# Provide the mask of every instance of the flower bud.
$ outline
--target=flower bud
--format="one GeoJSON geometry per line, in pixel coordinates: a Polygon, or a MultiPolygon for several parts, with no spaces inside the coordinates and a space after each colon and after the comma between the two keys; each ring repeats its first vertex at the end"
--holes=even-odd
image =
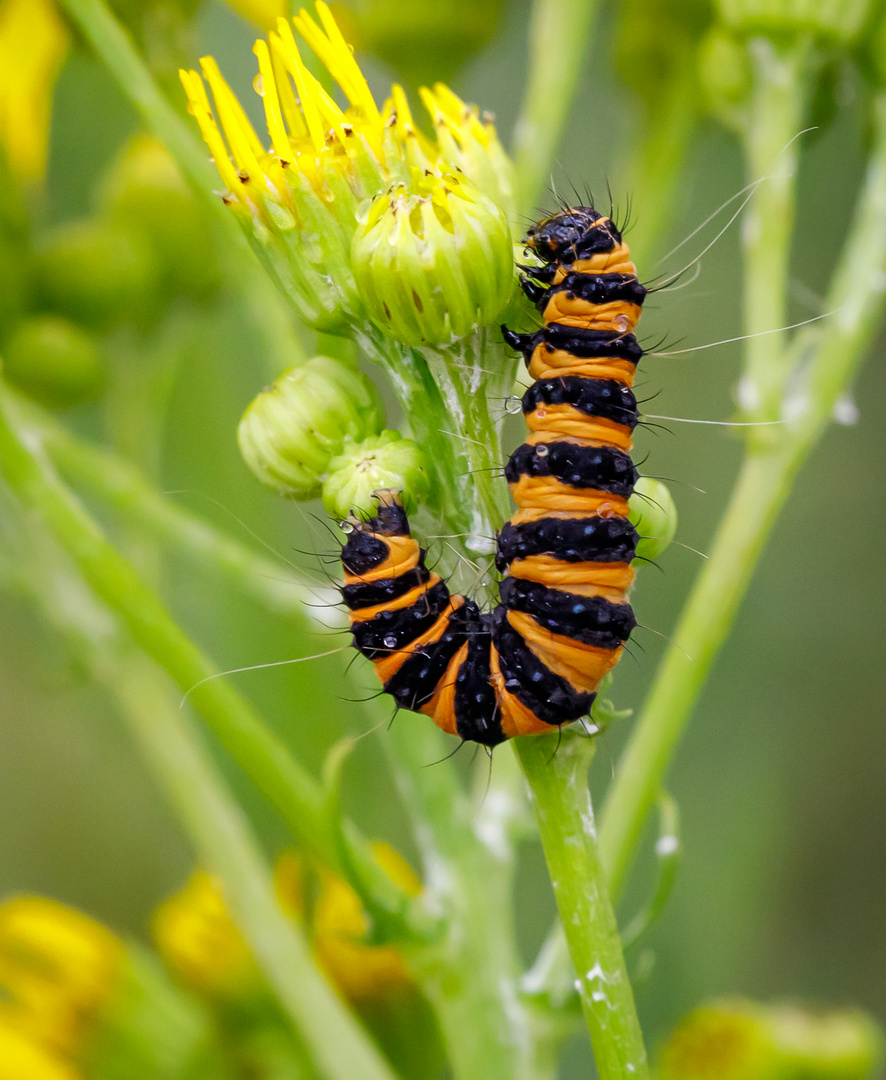
{"type": "Polygon", "coordinates": [[[445,345],[472,332],[475,326],[492,323],[508,303],[514,282],[510,232],[504,213],[471,182],[453,173],[436,174],[412,169],[411,185],[397,184],[373,202],[365,223],[356,230],[352,252],[354,272],[372,321],[386,333],[406,343],[445,345]]]}
{"type": "Polygon", "coordinates": [[[407,513],[413,512],[428,492],[428,478],[421,449],[413,440],[405,438],[397,431],[387,430],[376,436],[372,436],[362,441],[347,441],[341,453],[330,462],[329,474],[323,484],[322,495],[324,506],[330,515],[338,519],[346,518],[352,512],[363,518],[369,518],[375,511],[374,493],[380,490],[393,490],[400,494],[407,513]]]}
{"type": "Polygon", "coordinates": [[[138,134],[126,145],[103,179],[101,195],[101,208],[110,220],[123,229],[137,233],[151,249],[157,263],[161,279],[169,295],[203,299],[213,294],[221,283],[220,259],[213,246],[205,209],[185,183],[172,157],[158,140],[145,134],[138,134]]]}
{"type": "Polygon", "coordinates": [[[95,397],[101,390],[105,376],[103,360],[95,338],[66,319],[55,315],[39,315],[22,321],[5,341],[2,352],[2,370],[5,377],[21,391],[45,405],[56,408],[66,408],[95,397]]]}
{"type": "Polygon", "coordinates": [[[629,501],[629,517],[637,532],[639,539],[636,550],[637,557],[653,561],[665,551],[673,539],[677,528],[677,511],[669,489],[663,482],[647,477],[641,477],[635,486],[634,492],[629,501]]]}
{"type": "Polygon", "coordinates": [[[843,1080],[867,1080],[882,1060],[882,1036],[876,1024],[865,1014],[851,1010],[814,1015],[796,1006],[766,1006],[750,1001],[738,999],[712,1003],[696,1010],[684,1019],[663,1047],[660,1060],[659,1080],[843,1080]]]}
{"type": "Polygon", "coordinates": [[[741,35],[793,36],[811,33],[820,38],[846,44],[857,38],[875,7],[873,0],[718,0],[718,7],[723,21],[741,35]]]}
{"type": "Polygon", "coordinates": [[[752,66],[746,49],[732,34],[716,26],[702,40],[698,56],[700,86],[708,107],[726,126],[740,131],[745,120],[744,108],[749,100],[752,92],[752,66]]]}
{"type": "Polygon", "coordinates": [[[139,320],[150,314],[157,299],[157,268],[150,249],[142,237],[116,225],[98,221],[78,221],[59,227],[45,240],[36,256],[35,265],[36,284],[45,304],[76,322],[98,330],[105,330],[125,321],[139,320]]]}
{"type": "Polygon", "coordinates": [[[308,499],[318,495],[332,458],[340,453],[347,439],[361,440],[380,431],[383,425],[383,406],[374,385],[360,373],[331,357],[317,356],[302,365],[292,368],[259,394],[246,410],[238,428],[238,441],[244,460],[259,480],[296,499],[308,499]]]}
{"type": "Polygon", "coordinates": [[[241,933],[235,924],[223,895],[220,880],[203,871],[196,870],[191,875],[183,889],[166,900],[155,911],[152,923],[153,935],[160,953],[167,966],[193,988],[211,996],[229,996],[259,984],[258,970],[241,933]]]}

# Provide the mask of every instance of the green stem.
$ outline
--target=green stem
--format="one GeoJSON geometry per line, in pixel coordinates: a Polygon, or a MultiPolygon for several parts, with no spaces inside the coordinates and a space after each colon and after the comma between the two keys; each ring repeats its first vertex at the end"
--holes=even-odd
{"type": "Polygon", "coordinates": [[[742,387],[742,402],[750,418],[770,421],[778,419],[786,380],[790,373],[787,350],[781,335],[769,333],[787,325],[787,291],[796,197],[796,177],[799,154],[798,135],[803,123],[814,76],[812,48],[793,42],[781,48],[763,37],[752,39],[748,49],[754,72],[754,87],[744,139],[746,163],[750,182],[760,181],[747,206],[742,228],[744,291],[744,331],[750,336],[746,342],[746,375],[742,387]]]}
{"type": "Polygon", "coordinates": [[[307,636],[311,628],[303,606],[316,599],[310,587],[295,578],[294,570],[259,554],[204,522],[201,518],[178,506],[157,491],[140,471],[115,454],[76,437],[47,416],[29,411],[29,419],[39,427],[41,440],[56,467],[71,481],[80,485],[137,528],[171,546],[201,570],[224,574],[245,594],[256,600],[270,611],[284,614],[307,636]]]}
{"type": "MultiPolygon", "coordinates": [[[[164,143],[179,165],[190,184],[204,201],[217,184],[217,176],[201,143],[165,97],[139,54],[127,32],[102,0],[62,0],[62,4],[116,80],[121,88],[151,129],[164,143]]],[[[213,198],[211,202],[217,219],[229,233],[236,235],[238,231],[220,200],[213,198]]]]}
{"type": "Polygon", "coordinates": [[[874,145],[854,222],[826,302],[835,315],[821,328],[800,336],[789,350],[790,371],[806,359],[805,376],[796,390],[794,417],[776,430],[776,438],[753,441],[708,560],[690,596],[643,711],[619,766],[604,811],[601,830],[601,849],[613,894],[618,895],[637,847],[645,817],[656,798],[677,743],[714,661],[728,634],[762,548],[796,474],[825,429],[837,400],[848,388],[882,319],[886,299],[877,284],[886,277],[886,96],[876,102],[874,145]]]}
{"type": "MultiPolygon", "coordinates": [[[[137,644],[169,674],[236,761],[264,793],[302,843],[329,866],[341,870],[337,836],[326,816],[322,792],[314,780],[236,691],[214,676],[216,671],[171,618],[162,602],[109,542],[79,502],[65,488],[39,450],[39,432],[13,422],[6,392],[0,391],[0,473],[19,500],[39,514],[61,547],[71,556],[93,591],[124,621],[137,644]]],[[[363,880],[371,882],[375,900],[405,925],[419,916],[402,893],[378,867],[367,848],[350,825],[346,830],[363,880]]],[[[425,932],[413,923],[415,932],[425,932]]]]}
{"type": "Polygon", "coordinates": [[[520,213],[531,212],[538,200],[549,173],[577,86],[591,31],[599,5],[597,0],[534,0],[528,38],[530,46],[529,71],[525,94],[513,138],[513,154],[518,181],[517,208],[520,213]]]}
{"type": "Polygon", "coordinates": [[[590,1036],[600,1080],[640,1080],[649,1076],[646,1054],[614,912],[602,868],[586,774],[593,754],[593,742],[568,732],[559,744],[556,736],[515,739],[515,749],[533,791],[543,848],[569,950],[577,976],[576,985],[590,1036]]]}
{"type": "Polygon", "coordinates": [[[380,1080],[394,1080],[393,1073],[318,970],[304,936],[282,912],[276,900],[270,874],[248,822],[219,775],[208,752],[175,700],[164,676],[117,631],[106,609],[97,604],[80,579],[60,559],[33,559],[34,550],[50,547],[40,536],[29,546],[27,583],[50,619],[71,637],[98,680],[118,699],[124,719],[191,839],[200,862],[222,878],[227,899],[261,969],[303,1041],[319,1073],[340,1080],[351,1080],[355,1075],[380,1080]],[[77,603],[57,604],[59,590],[69,597],[78,597],[77,603]]]}
{"type": "Polygon", "coordinates": [[[440,942],[410,950],[410,964],[435,1010],[448,1045],[455,1080],[541,1080],[529,1069],[531,1059],[528,1021],[517,995],[518,961],[512,917],[513,854],[507,830],[509,821],[484,822],[484,814],[501,794],[506,801],[507,778],[503,775],[485,797],[486,807],[479,809],[463,790],[452,763],[445,758],[450,747],[440,732],[418,718],[413,726],[384,743],[400,793],[408,808],[424,863],[430,903],[446,911],[446,934],[440,942]]]}

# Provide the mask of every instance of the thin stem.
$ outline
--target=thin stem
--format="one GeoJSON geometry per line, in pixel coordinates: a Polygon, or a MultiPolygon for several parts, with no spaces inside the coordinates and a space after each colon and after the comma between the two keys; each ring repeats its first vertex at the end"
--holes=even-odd
{"type": "Polygon", "coordinates": [[[590,1036],[600,1080],[640,1080],[649,1076],[647,1058],[614,913],[602,867],[586,775],[593,753],[593,741],[568,732],[558,747],[558,736],[515,739],[515,750],[533,790],[542,843],[560,915],[577,978],[576,985],[590,1036]]]}
{"type": "Polygon", "coordinates": [[[121,714],[192,841],[199,861],[222,879],[226,897],[258,963],[299,1034],[318,1071],[331,1078],[350,1080],[355,1076],[381,1080],[394,1080],[394,1074],[317,968],[305,937],[282,912],[275,897],[270,873],[248,823],[185,714],[177,706],[166,677],[128,643],[107,613],[65,563],[33,559],[33,549],[49,547],[40,537],[30,548],[28,587],[42,605],[47,616],[72,638],[95,676],[118,699],[121,714]],[[59,605],[56,600],[60,586],[65,595],[79,597],[76,604],[59,605]]]}
{"type": "MultiPolygon", "coordinates": [[[[164,143],[179,165],[186,178],[202,199],[217,185],[217,177],[200,142],[170,104],[151,75],[125,29],[102,0],[61,0],[63,5],[150,128],[164,143]]],[[[216,212],[216,218],[231,235],[238,234],[230,215],[219,199],[208,200],[216,212]]]]}
{"type": "Polygon", "coordinates": [[[675,748],[715,658],[727,636],[771,528],[798,471],[826,427],[837,399],[846,391],[882,319],[886,299],[877,286],[886,273],[886,96],[875,105],[875,141],[856,216],[827,300],[828,309],[838,313],[821,328],[800,336],[790,350],[790,371],[806,359],[806,375],[799,384],[793,420],[781,427],[777,443],[751,446],[709,558],[689,598],[644,709],[619,766],[604,811],[601,830],[601,849],[613,894],[617,896],[633,859],[646,815],[655,800],[675,748]]]}
{"type": "Polygon", "coordinates": [[[529,1068],[532,1057],[528,1019],[517,997],[518,961],[512,917],[513,853],[508,832],[509,807],[505,807],[505,820],[483,822],[493,803],[509,802],[507,768],[486,795],[482,810],[464,792],[451,761],[444,757],[451,748],[438,730],[420,721],[384,743],[402,799],[409,809],[417,844],[423,857],[429,903],[446,911],[446,933],[439,942],[409,950],[412,969],[434,1007],[448,1045],[453,1075],[459,1080],[540,1080],[529,1068]]]}
{"type": "MultiPolygon", "coordinates": [[[[342,871],[337,833],[327,815],[322,790],[238,693],[219,679],[212,679],[214,668],[173,621],[161,600],[111,544],[79,502],[65,488],[40,450],[38,432],[14,421],[6,392],[0,392],[0,472],[19,501],[40,515],[60,546],[71,556],[93,591],[124,621],[137,644],[168,673],[219,738],[228,751],[273,804],[300,841],[328,865],[342,871]]],[[[422,934],[420,914],[377,865],[354,828],[346,823],[346,831],[362,881],[372,882],[373,899],[404,926],[411,922],[414,931],[422,934]]]]}
{"type": "Polygon", "coordinates": [[[598,0],[534,0],[528,36],[530,48],[529,73],[525,94],[513,139],[513,153],[518,181],[517,208],[520,213],[531,212],[538,200],[543,186],[548,180],[551,167],[578,83],[592,27],[599,7],[598,0]]]}
{"type": "Polygon", "coordinates": [[[209,525],[200,517],[180,507],[156,490],[141,472],[116,454],[73,435],[46,415],[29,412],[29,418],[39,426],[42,442],[53,462],[69,480],[80,485],[137,528],[173,547],[199,569],[222,574],[269,610],[284,614],[307,634],[311,629],[303,607],[317,600],[310,586],[298,580],[293,569],[261,555],[209,525]]]}
{"type": "Polygon", "coordinates": [[[781,48],[762,36],[749,42],[748,52],[754,70],[754,87],[744,139],[749,183],[767,177],[756,189],[746,209],[743,225],[744,332],[751,336],[746,342],[746,375],[743,392],[745,408],[752,419],[775,420],[779,417],[785,383],[790,372],[784,342],[776,335],[764,333],[787,325],[787,289],[796,197],[796,178],[800,145],[797,139],[802,127],[814,74],[813,61],[817,54],[806,44],[793,42],[781,48]]]}

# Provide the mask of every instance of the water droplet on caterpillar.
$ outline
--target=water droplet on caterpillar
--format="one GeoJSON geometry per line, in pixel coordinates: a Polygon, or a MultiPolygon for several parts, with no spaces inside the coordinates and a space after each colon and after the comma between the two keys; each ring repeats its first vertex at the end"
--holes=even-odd
{"type": "Polygon", "coordinates": [[[505,410],[508,414],[513,415],[520,413],[522,410],[522,398],[515,396],[509,396],[505,401],[505,410]]]}

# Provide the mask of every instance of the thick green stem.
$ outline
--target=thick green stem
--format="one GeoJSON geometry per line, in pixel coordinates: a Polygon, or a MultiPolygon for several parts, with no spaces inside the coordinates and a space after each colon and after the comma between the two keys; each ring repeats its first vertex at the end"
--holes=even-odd
{"type": "Polygon", "coordinates": [[[523,102],[513,137],[513,155],[518,179],[517,208],[520,213],[531,213],[546,182],[573,99],[588,46],[588,40],[599,5],[597,0],[534,0],[528,38],[530,48],[529,73],[523,102]]]}
{"type": "MultiPolygon", "coordinates": [[[[0,472],[17,498],[40,515],[60,546],[71,556],[93,591],[124,621],[137,644],[169,674],[236,761],[266,795],[302,843],[332,867],[341,869],[337,836],[325,812],[323,795],[317,784],[235,690],[214,676],[214,669],[171,618],[161,600],[109,542],[85,510],[60,481],[39,450],[39,432],[21,424],[19,432],[11,418],[5,391],[0,393],[0,472]]],[[[371,882],[376,901],[397,916],[407,919],[407,900],[377,865],[350,825],[346,830],[353,847],[351,854],[361,869],[361,880],[371,882]]]]}
{"type": "Polygon", "coordinates": [[[556,736],[517,739],[514,746],[533,791],[543,848],[571,958],[577,975],[576,985],[590,1036],[600,1080],[640,1080],[649,1076],[647,1058],[615,917],[601,862],[586,774],[593,754],[593,742],[569,732],[559,744],[556,736]]]}
{"type": "Polygon", "coordinates": [[[754,439],[709,558],[689,598],[644,709],[619,766],[604,811],[601,830],[601,850],[614,896],[618,895],[635,852],[645,818],[656,797],[676,745],[719,650],[725,640],[775,518],[790,489],[793,478],[826,427],[837,399],[847,390],[882,317],[886,301],[878,284],[886,274],[886,97],[876,103],[874,145],[855,220],[826,302],[836,313],[822,328],[800,336],[788,352],[789,371],[805,360],[805,373],[796,389],[792,419],[780,427],[760,430],[776,433],[754,439]]]}

